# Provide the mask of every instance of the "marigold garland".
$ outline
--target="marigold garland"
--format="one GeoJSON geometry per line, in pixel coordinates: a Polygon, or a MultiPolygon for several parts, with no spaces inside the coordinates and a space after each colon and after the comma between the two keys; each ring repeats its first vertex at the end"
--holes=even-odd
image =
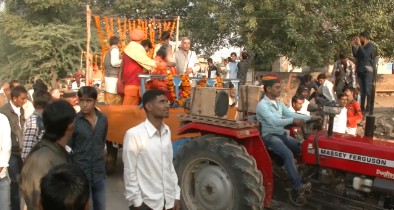
{"type": "Polygon", "coordinates": [[[176,21],[173,21],[172,27],[170,33],[170,35],[171,37],[175,29],[176,21]]]}
{"type": "Polygon", "coordinates": [[[185,75],[181,75],[181,82],[182,80],[180,87],[181,91],[180,94],[181,98],[178,102],[179,105],[183,105],[185,102],[190,96],[191,89],[190,80],[189,76],[184,74],[185,75]]]}
{"type": "Polygon", "coordinates": [[[172,102],[174,102],[176,98],[175,90],[175,86],[173,80],[173,76],[171,72],[169,73],[168,74],[167,81],[167,85],[168,89],[171,93],[171,99],[168,99],[172,102]]]}
{"type": "Polygon", "coordinates": [[[207,76],[203,75],[202,80],[198,81],[197,86],[200,87],[207,87],[207,76]]]}
{"type": "Polygon", "coordinates": [[[99,40],[101,47],[101,51],[104,52],[108,49],[108,44],[105,40],[105,38],[101,25],[100,17],[98,16],[94,16],[95,24],[96,28],[97,28],[99,40]]]}
{"type": "Polygon", "coordinates": [[[114,22],[113,18],[110,18],[110,34],[109,38],[113,36],[114,36],[114,22]]]}
{"type": "Polygon", "coordinates": [[[105,16],[101,17],[97,15],[93,15],[94,20],[94,24],[98,32],[98,36],[101,48],[100,59],[100,67],[102,67],[105,54],[110,47],[108,42],[111,37],[115,35],[119,37],[121,46],[120,47],[121,53],[125,47],[128,40],[128,34],[134,29],[138,28],[144,31],[144,39],[149,39],[153,45],[153,49],[149,53],[150,57],[152,57],[154,53],[154,47],[156,43],[156,38],[160,39],[164,30],[170,32],[170,36],[172,36],[175,30],[177,24],[176,20],[155,19],[148,20],[136,19],[127,19],[117,18],[114,20],[114,18],[105,16]],[[116,21],[115,26],[114,25],[114,21],[116,21]]]}
{"type": "Polygon", "coordinates": [[[159,36],[161,40],[162,32],[162,26],[161,28],[162,25],[160,20],[158,20],[158,24],[159,36]]]}
{"type": "Polygon", "coordinates": [[[223,79],[220,77],[216,77],[216,82],[215,87],[218,88],[223,88],[223,79]]]}

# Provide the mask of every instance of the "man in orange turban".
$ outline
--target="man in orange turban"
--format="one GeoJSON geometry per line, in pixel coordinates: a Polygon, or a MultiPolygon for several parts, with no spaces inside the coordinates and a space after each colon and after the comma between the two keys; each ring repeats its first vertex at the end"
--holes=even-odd
{"type": "Polygon", "coordinates": [[[144,70],[150,71],[157,67],[156,61],[148,57],[144,48],[141,44],[141,42],[144,38],[144,32],[138,29],[134,29],[134,30],[130,32],[130,37],[131,41],[124,50],[123,58],[123,62],[122,69],[123,67],[124,89],[124,96],[123,105],[138,105],[140,102],[141,93],[140,92],[140,78],[137,76],[145,71],[144,70]]]}
{"type": "Polygon", "coordinates": [[[290,195],[290,198],[293,202],[300,203],[306,199],[306,195],[310,194],[311,190],[311,185],[309,182],[303,183],[301,177],[298,173],[294,160],[294,154],[299,154],[301,150],[301,145],[299,141],[288,135],[288,131],[284,127],[293,124],[302,128],[305,122],[311,120],[310,116],[293,113],[282,103],[277,99],[281,93],[281,87],[280,76],[273,74],[267,74],[262,79],[264,86],[265,96],[258,104],[256,110],[257,119],[260,123],[261,134],[264,143],[267,147],[271,148],[274,153],[280,156],[283,161],[286,172],[293,184],[293,188],[290,195]]]}
{"type": "Polygon", "coordinates": [[[142,43],[141,42],[144,38],[144,32],[142,30],[138,29],[135,29],[131,31],[130,34],[130,40],[138,43],[142,43]]]}

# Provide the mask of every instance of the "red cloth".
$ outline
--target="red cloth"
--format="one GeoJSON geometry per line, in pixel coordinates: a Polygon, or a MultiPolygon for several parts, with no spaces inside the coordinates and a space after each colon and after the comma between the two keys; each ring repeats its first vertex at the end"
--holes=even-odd
{"type": "Polygon", "coordinates": [[[141,86],[140,83],[140,79],[138,76],[138,74],[142,74],[143,72],[143,67],[140,65],[135,61],[125,54],[123,56],[123,67],[124,75],[123,73],[124,80],[124,84],[127,85],[141,86]]]}
{"type": "Polygon", "coordinates": [[[347,113],[347,127],[352,128],[356,128],[357,126],[357,122],[363,117],[362,114],[361,108],[359,103],[355,100],[354,100],[346,105],[347,113]]]}
{"type": "MultiPolygon", "coordinates": [[[[164,91],[168,99],[172,102],[176,99],[173,97],[171,92],[168,87],[168,80],[167,78],[165,79],[153,79],[149,80],[146,84],[146,88],[147,90],[154,89],[159,89],[164,91]]],[[[161,75],[166,75],[167,77],[167,68],[174,76],[176,72],[174,67],[167,67],[167,61],[163,59],[159,56],[156,56],[154,60],[155,60],[157,65],[155,69],[152,70],[152,74],[161,75]]]]}

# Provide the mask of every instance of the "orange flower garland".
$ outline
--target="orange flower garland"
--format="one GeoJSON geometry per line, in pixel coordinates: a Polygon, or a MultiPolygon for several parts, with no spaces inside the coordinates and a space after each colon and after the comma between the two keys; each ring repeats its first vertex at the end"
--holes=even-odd
{"type": "Polygon", "coordinates": [[[191,87],[190,83],[190,79],[188,75],[181,75],[181,84],[180,89],[182,90],[181,93],[181,98],[178,102],[179,105],[183,105],[188,98],[190,97],[191,87]]]}
{"type": "Polygon", "coordinates": [[[110,35],[110,27],[108,17],[104,17],[105,29],[107,37],[108,40],[111,36],[110,35]]]}
{"type": "Polygon", "coordinates": [[[200,80],[197,84],[198,87],[207,87],[207,76],[203,75],[202,80],[200,80]]]}
{"type": "Polygon", "coordinates": [[[98,16],[94,16],[95,24],[96,27],[98,32],[98,35],[101,47],[101,51],[104,52],[105,52],[107,48],[108,50],[108,44],[105,40],[104,34],[102,28],[101,29],[101,24],[100,17],[98,16]]]}
{"type": "Polygon", "coordinates": [[[169,91],[170,89],[171,95],[171,99],[168,99],[172,102],[174,102],[176,98],[175,90],[175,86],[173,80],[173,76],[171,72],[169,73],[168,74],[167,86],[169,91]]]}
{"type": "Polygon", "coordinates": [[[223,88],[223,81],[221,77],[216,77],[216,82],[215,87],[218,88],[223,88]]]}
{"type": "Polygon", "coordinates": [[[176,25],[176,21],[173,21],[172,27],[170,33],[170,35],[171,37],[173,33],[176,25]]]}
{"type": "Polygon", "coordinates": [[[158,20],[158,24],[159,36],[161,39],[162,33],[161,22],[162,21],[158,20]]]}
{"type": "Polygon", "coordinates": [[[109,38],[113,36],[114,36],[114,27],[113,18],[110,18],[110,34],[109,38]]]}
{"type": "Polygon", "coordinates": [[[153,45],[153,49],[149,52],[149,56],[152,57],[154,53],[154,47],[157,42],[156,38],[160,38],[163,32],[164,31],[168,31],[171,37],[173,35],[177,25],[176,19],[147,19],[144,20],[140,19],[132,19],[103,16],[93,15],[94,23],[95,27],[96,27],[101,48],[101,53],[97,53],[100,57],[100,67],[104,58],[103,58],[105,54],[110,47],[108,41],[112,36],[118,36],[120,40],[120,49],[122,52],[125,47],[128,40],[128,35],[132,30],[137,28],[141,29],[144,33],[144,39],[149,39],[153,45]]]}

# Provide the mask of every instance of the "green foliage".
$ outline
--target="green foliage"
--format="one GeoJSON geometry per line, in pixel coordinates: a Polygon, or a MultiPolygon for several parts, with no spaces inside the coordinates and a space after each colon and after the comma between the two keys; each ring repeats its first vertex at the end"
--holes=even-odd
{"type": "Polygon", "coordinates": [[[40,75],[43,79],[47,80],[51,79],[51,73],[54,69],[63,77],[77,69],[79,62],[79,55],[82,50],[85,40],[79,35],[84,33],[83,29],[79,27],[71,27],[67,25],[55,23],[51,23],[44,25],[31,25],[20,17],[11,15],[2,15],[0,18],[0,24],[5,26],[5,32],[10,42],[8,47],[3,54],[7,58],[6,62],[2,62],[0,69],[1,75],[7,79],[15,78],[24,81],[30,80],[36,75],[40,75]]]}
{"type": "MultiPolygon", "coordinates": [[[[45,78],[52,78],[51,72],[56,71],[62,77],[72,73],[79,67],[81,51],[85,49],[86,44],[85,17],[85,4],[89,3],[94,14],[132,18],[173,18],[177,16],[181,16],[180,36],[190,36],[194,50],[204,52],[205,56],[209,56],[216,50],[224,46],[233,45],[244,47],[255,56],[258,69],[269,70],[273,61],[279,56],[287,56],[294,65],[301,66],[308,65],[313,68],[333,62],[340,51],[345,51],[350,55],[351,41],[353,36],[365,30],[370,31],[378,48],[380,56],[391,58],[394,51],[393,32],[394,20],[394,0],[350,0],[346,1],[330,0],[193,0],[155,0],[149,1],[135,0],[0,0],[5,5],[4,10],[0,12],[0,78],[29,80],[38,74],[45,78]]],[[[92,49],[99,49],[96,32],[92,26],[92,49]]]]}
{"type": "MultiPolygon", "coordinates": [[[[233,6],[226,1],[198,0],[192,1],[184,1],[175,8],[183,8],[175,12],[175,14],[180,14],[181,18],[181,35],[190,37],[192,42],[194,45],[194,50],[202,50],[208,56],[212,55],[214,52],[222,47],[230,45],[240,45],[238,34],[238,29],[237,20],[239,16],[235,15],[239,12],[237,8],[233,6]]],[[[178,0],[174,0],[175,3],[178,0]]]]}
{"type": "Polygon", "coordinates": [[[392,57],[394,48],[393,39],[393,17],[394,0],[388,0],[384,1],[378,0],[349,0],[344,2],[335,0],[305,0],[301,1],[297,0],[243,0],[239,2],[239,6],[243,8],[244,13],[240,24],[245,26],[241,34],[247,41],[246,46],[256,54],[261,65],[267,68],[278,55],[283,55],[289,57],[292,63],[299,66],[308,65],[313,66],[321,66],[333,62],[340,51],[345,51],[350,55],[352,37],[365,30],[370,31],[373,37],[373,41],[378,45],[379,55],[388,58],[392,57]]]}
{"type": "Polygon", "coordinates": [[[84,11],[76,5],[72,7],[71,3],[78,3],[75,1],[63,1],[59,0],[49,1],[30,0],[24,1],[14,1],[6,0],[6,11],[1,13],[0,18],[0,27],[5,30],[0,31],[0,43],[1,47],[0,56],[0,79],[18,79],[24,82],[28,82],[38,75],[43,79],[48,81],[54,77],[58,76],[63,77],[69,76],[74,73],[80,64],[80,53],[85,49],[86,43],[84,25],[81,24],[84,16],[77,17],[73,17],[70,12],[79,10],[84,11]],[[55,76],[53,72],[57,73],[55,76]]]}

